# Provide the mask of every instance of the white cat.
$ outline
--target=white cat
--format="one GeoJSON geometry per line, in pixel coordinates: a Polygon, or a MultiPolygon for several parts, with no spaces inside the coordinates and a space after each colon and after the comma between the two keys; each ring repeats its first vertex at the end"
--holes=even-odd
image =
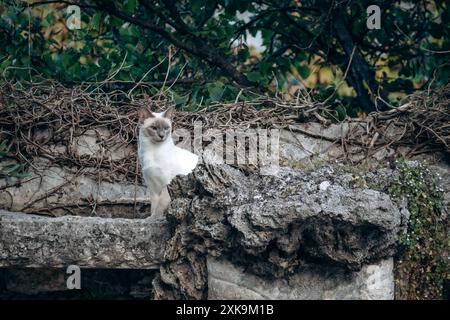
{"type": "Polygon", "coordinates": [[[140,125],[138,143],[138,155],[144,181],[147,187],[151,202],[151,214],[153,217],[162,215],[169,205],[171,200],[167,188],[167,186],[176,175],[186,175],[192,172],[198,162],[198,156],[184,149],[175,146],[171,136],[172,122],[171,120],[173,111],[172,108],[160,113],[153,113],[146,108],[142,108],[139,113],[140,115],[139,119],[140,125]]]}

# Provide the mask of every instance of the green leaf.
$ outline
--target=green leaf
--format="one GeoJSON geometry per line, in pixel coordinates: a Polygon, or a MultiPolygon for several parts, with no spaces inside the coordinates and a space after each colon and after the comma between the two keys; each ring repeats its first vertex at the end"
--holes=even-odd
{"type": "Polygon", "coordinates": [[[41,22],[41,26],[45,28],[49,27],[50,26],[54,23],[54,18],[52,14],[48,14],[41,22]]]}
{"type": "Polygon", "coordinates": [[[210,100],[213,101],[220,101],[223,95],[224,91],[224,84],[220,82],[215,82],[217,83],[212,83],[207,85],[207,89],[210,96],[210,100]]]}
{"type": "Polygon", "coordinates": [[[311,73],[311,70],[307,67],[309,66],[301,65],[297,67],[297,70],[302,78],[305,79],[309,77],[311,73]]]}
{"type": "Polygon", "coordinates": [[[189,98],[189,95],[180,96],[182,95],[180,95],[175,92],[173,92],[173,99],[176,106],[181,106],[185,105],[189,98]]]}
{"type": "Polygon", "coordinates": [[[99,30],[102,20],[102,13],[100,12],[94,14],[91,20],[91,29],[99,30]]]}
{"type": "Polygon", "coordinates": [[[253,72],[248,73],[247,76],[248,80],[250,80],[252,82],[260,82],[260,81],[262,77],[260,73],[258,72],[253,71],[253,72]]]}
{"type": "Polygon", "coordinates": [[[340,105],[336,107],[336,110],[339,121],[343,121],[344,120],[346,116],[346,112],[345,107],[344,107],[340,105]]]}
{"type": "Polygon", "coordinates": [[[137,6],[137,0],[125,0],[123,4],[123,7],[126,13],[129,15],[133,13],[134,13],[135,10],[137,6]]]}

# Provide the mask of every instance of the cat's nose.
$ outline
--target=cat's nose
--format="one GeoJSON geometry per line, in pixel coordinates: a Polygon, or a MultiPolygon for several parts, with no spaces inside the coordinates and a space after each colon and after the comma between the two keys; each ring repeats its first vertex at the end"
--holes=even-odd
{"type": "Polygon", "coordinates": [[[164,138],[164,132],[158,132],[158,135],[161,139],[164,138]]]}

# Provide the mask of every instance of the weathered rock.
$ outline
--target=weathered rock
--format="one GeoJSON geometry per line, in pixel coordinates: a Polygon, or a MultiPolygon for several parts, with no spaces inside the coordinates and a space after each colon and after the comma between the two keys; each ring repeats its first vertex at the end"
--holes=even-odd
{"type": "Polygon", "coordinates": [[[245,271],[243,267],[237,267],[227,261],[209,257],[207,262],[208,270],[208,299],[282,299],[287,300],[310,299],[316,300],[325,299],[341,300],[352,299],[359,299],[390,300],[394,298],[393,262],[391,257],[376,264],[366,265],[358,272],[346,272],[340,269],[321,267],[308,268],[281,279],[270,279],[259,277],[245,271]]]}
{"type": "Polygon", "coordinates": [[[285,256],[324,259],[332,263],[358,268],[364,263],[381,259],[392,255],[398,235],[403,229],[408,216],[407,209],[397,207],[387,194],[370,189],[356,188],[352,186],[352,175],[337,167],[325,167],[314,172],[310,172],[281,168],[276,176],[246,175],[242,172],[227,166],[213,167],[198,167],[191,179],[180,178],[179,185],[184,185],[186,198],[175,199],[169,211],[169,217],[182,222],[186,215],[191,215],[193,225],[189,225],[189,234],[198,236],[211,243],[210,250],[225,251],[231,248],[256,257],[269,251],[275,251],[285,256]],[[326,189],[319,187],[325,180],[330,184],[326,189]]]}
{"type": "Polygon", "coordinates": [[[115,219],[91,217],[67,216],[56,218],[0,211],[0,267],[8,267],[6,266],[65,268],[73,263],[81,267],[108,268],[131,268],[150,269],[159,267],[163,260],[164,246],[170,234],[165,221],[152,219],[115,219]]]}
{"type": "Polygon", "coordinates": [[[153,284],[155,299],[182,299],[186,297],[193,299],[207,299],[206,292],[207,284],[206,280],[208,276],[205,257],[196,253],[196,252],[191,251],[183,259],[178,259],[176,263],[163,264],[160,269],[160,275],[154,279],[153,284]]]}
{"type": "MultiPolygon", "coordinates": [[[[357,122],[346,122],[335,124],[324,125],[316,122],[308,122],[291,125],[288,128],[281,131],[280,142],[280,161],[284,164],[293,167],[304,167],[312,164],[328,162],[332,162],[336,160],[345,158],[351,161],[359,161],[368,156],[360,146],[352,144],[346,145],[345,150],[341,144],[341,139],[346,139],[350,136],[355,135],[365,135],[366,131],[365,127],[357,122]]],[[[388,156],[393,152],[393,148],[385,147],[380,149],[378,153],[371,155],[378,161],[388,156]]],[[[401,133],[400,127],[398,133],[401,133]]]]}
{"type": "Polygon", "coordinates": [[[34,213],[43,213],[56,216],[67,215],[98,216],[109,218],[130,218],[143,217],[149,215],[150,201],[144,186],[125,181],[121,182],[110,182],[104,179],[106,173],[102,173],[103,179],[94,179],[92,174],[80,173],[76,171],[54,166],[48,167],[45,162],[35,160],[35,166],[40,170],[37,172],[31,171],[27,177],[21,179],[20,184],[18,178],[0,179],[0,209],[11,211],[34,213]]]}
{"type": "MultiPolygon", "coordinates": [[[[265,176],[241,171],[228,166],[213,166],[205,165],[197,168],[191,176],[175,179],[171,190],[179,196],[174,199],[168,212],[168,218],[176,227],[173,235],[166,248],[165,278],[160,279],[170,286],[176,283],[175,290],[184,292],[182,297],[199,297],[201,288],[194,288],[189,280],[184,279],[178,274],[194,274],[201,275],[204,271],[193,272],[195,266],[186,264],[186,257],[195,253],[202,256],[221,257],[238,266],[245,266],[247,271],[257,276],[281,279],[288,277],[310,266],[325,266],[330,269],[337,268],[342,272],[358,271],[366,265],[375,264],[394,255],[399,234],[404,231],[409,214],[405,208],[395,202],[385,193],[360,186],[361,182],[356,183],[353,175],[342,166],[325,166],[312,172],[281,167],[276,176],[265,176]]],[[[207,276],[203,276],[203,281],[207,282],[207,276]]]]}
{"type": "MultiPolygon", "coordinates": [[[[63,267],[72,264],[88,267],[115,268],[156,268],[160,265],[160,273],[153,280],[155,298],[205,298],[208,277],[205,256],[221,257],[237,266],[246,266],[246,271],[257,277],[282,280],[292,276],[307,277],[302,270],[328,270],[339,270],[338,274],[350,274],[394,255],[398,235],[404,230],[408,216],[407,210],[392,201],[387,194],[367,188],[363,175],[355,182],[354,174],[348,172],[345,166],[325,166],[314,171],[308,171],[282,167],[276,175],[268,176],[242,171],[226,165],[199,165],[191,175],[175,179],[171,185],[172,203],[166,217],[173,228],[169,230],[167,223],[150,219],[117,219],[70,216],[53,218],[3,212],[0,216],[0,266],[63,267]]],[[[341,297],[348,293],[337,294],[337,289],[327,294],[331,297],[341,297]]],[[[357,283],[352,280],[341,288],[346,288],[357,283]]],[[[383,171],[383,177],[390,174],[383,171]]],[[[341,281],[339,277],[332,281],[341,281]]]]}

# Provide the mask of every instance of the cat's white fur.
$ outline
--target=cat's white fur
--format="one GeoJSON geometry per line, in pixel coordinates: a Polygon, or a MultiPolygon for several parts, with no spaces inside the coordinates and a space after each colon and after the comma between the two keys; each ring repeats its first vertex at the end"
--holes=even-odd
{"type": "MultiPolygon", "coordinates": [[[[152,202],[151,211],[152,216],[162,215],[170,203],[170,197],[167,190],[167,187],[175,176],[180,175],[186,175],[192,172],[198,162],[198,156],[190,152],[175,145],[170,134],[167,139],[160,143],[154,143],[145,137],[143,131],[147,121],[151,119],[146,119],[140,127],[138,145],[138,154],[144,181],[148,189],[148,193],[152,202]]],[[[162,118],[165,114],[162,112],[160,113],[152,113],[155,118],[162,118]]]]}

